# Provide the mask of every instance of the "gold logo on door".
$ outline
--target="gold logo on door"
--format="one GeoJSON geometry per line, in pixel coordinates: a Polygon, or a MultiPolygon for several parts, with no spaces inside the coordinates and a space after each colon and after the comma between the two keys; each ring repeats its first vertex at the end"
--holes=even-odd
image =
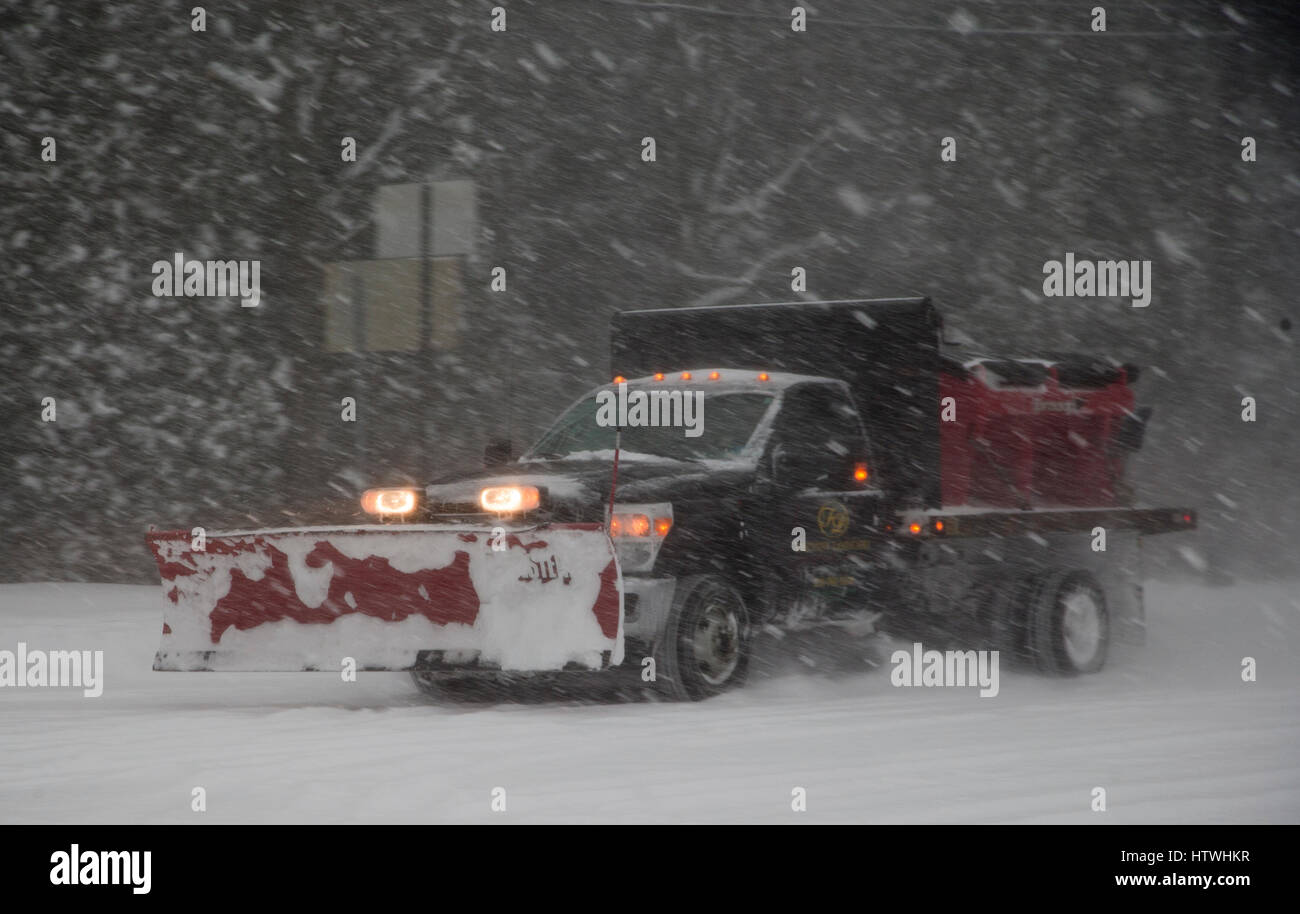
{"type": "Polygon", "coordinates": [[[831,502],[819,507],[817,517],[818,526],[824,536],[831,539],[841,537],[847,532],[850,525],[850,514],[845,506],[837,502],[831,502]]]}

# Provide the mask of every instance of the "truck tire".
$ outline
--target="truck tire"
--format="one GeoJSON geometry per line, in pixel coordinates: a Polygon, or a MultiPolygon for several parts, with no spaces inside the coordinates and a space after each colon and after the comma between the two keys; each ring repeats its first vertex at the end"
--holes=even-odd
{"type": "Polygon", "coordinates": [[[655,681],[659,691],[674,700],[704,700],[741,685],[748,671],[752,635],[748,610],[738,591],[722,577],[711,575],[684,577],[678,584],[673,605],[655,651],[657,671],[655,681]]]}
{"type": "Polygon", "coordinates": [[[1027,647],[1036,666],[1044,673],[1068,675],[1095,673],[1104,666],[1110,642],[1110,619],[1103,590],[1092,575],[1085,571],[1061,571],[1039,577],[1028,615],[1027,647]]]}

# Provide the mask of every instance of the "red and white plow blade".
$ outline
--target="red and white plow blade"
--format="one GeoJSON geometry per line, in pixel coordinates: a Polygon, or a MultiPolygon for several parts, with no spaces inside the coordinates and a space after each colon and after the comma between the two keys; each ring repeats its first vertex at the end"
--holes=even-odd
{"type": "Polygon", "coordinates": [[[159,566],[165,596],[163,634],[154,670],[275,671],[338,670],[349,656],[359,669],[405,670],[436,657],[437,663],[526,671],[558,670],[571,665],[593,669],[623,661],[622,581],[610,539],[599,524],[570,524],[511,530],[498,538],[490,528],[411,525],[287,529],[214,534],[196,551],[187,532],[150,532],[146,538],[159,566]]]}

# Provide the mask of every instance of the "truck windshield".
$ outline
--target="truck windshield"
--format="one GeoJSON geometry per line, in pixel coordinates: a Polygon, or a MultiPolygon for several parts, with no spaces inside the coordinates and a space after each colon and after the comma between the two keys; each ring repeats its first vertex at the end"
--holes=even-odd
{"type": "MultiPolygon", "coordinates": [[[[703,398],[703,413],[695,419],[702,434],[688,438],[686,428],[678,426],[624,426],[621,438],[621,451],[630,454],[641,454],[679,460],[726,459],[740,456],[773,399],[772,395],[749,393],[710,394],[703,398]]],[[[539,440],[526,456],[543,459],[558,459],[587,453],[612,451],[615,445],[615,428],[597,425],[598,402],[594,396],[574,406],[539,440]]]]}

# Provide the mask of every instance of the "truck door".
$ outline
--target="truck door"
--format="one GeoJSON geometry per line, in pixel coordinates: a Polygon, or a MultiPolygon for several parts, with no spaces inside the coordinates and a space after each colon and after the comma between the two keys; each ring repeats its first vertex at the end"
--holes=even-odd
{"type": "Polygon", "coordinates": [[[756,517],[746,525],[756,529],[761,543],[757,552],[765,572],[776,581],[776,601],[803,615],[819,616],[847,601],[860,606],[861,601],[853,599],[866,564],[873,562],[872,539],[881,492],[874,485],[866,440],[857,411],[846,387],[825,382],[796,385],[786,391],[764,454],[762,487],[766,496],[755,508],[756,517]]]}

